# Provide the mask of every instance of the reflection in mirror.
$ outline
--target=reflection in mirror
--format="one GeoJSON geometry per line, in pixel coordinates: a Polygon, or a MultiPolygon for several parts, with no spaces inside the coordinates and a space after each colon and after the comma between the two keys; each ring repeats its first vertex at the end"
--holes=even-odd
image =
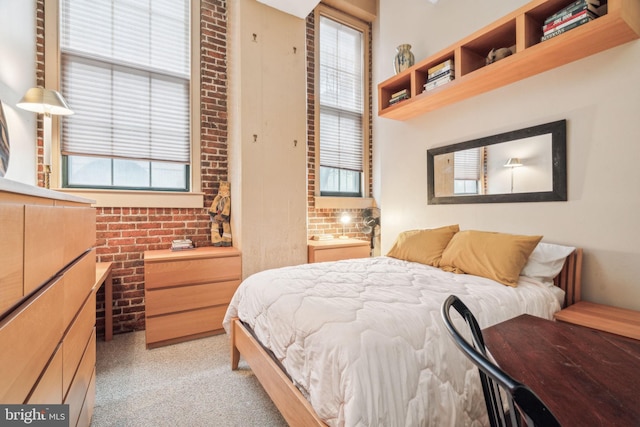
{"type": "Polygon", "coordinates": [[[566,120],[555,122],[434,149],[428,150],[428,175],[429,204],[458,203],[514,202],[533,201],[566,200],[566,120]]]}

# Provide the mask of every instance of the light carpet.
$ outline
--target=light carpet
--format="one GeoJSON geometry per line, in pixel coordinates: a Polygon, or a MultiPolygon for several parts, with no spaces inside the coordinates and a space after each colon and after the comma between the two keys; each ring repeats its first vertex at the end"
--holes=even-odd
{"type": "Polygon", "coordinates": [[[241,360],[239,371],[230,370],[229,340],[227,335],[220,335],[148,350],[146,349],[144,331],[115,335],[112,341],[104,342],[98,338],[96,368],[96,399],[92,423],[92,427],[113,426],[187,426],[191,427],[242,426],[283,426],[287,425],[245,362],[241,360]]]}

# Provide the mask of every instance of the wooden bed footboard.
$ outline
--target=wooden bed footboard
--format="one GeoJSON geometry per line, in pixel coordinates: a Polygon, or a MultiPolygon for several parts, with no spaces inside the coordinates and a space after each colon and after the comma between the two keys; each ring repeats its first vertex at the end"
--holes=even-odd
{"type": "Polygon", "coordinates": [[[236,370],[238,366],[240,353],[248,364],[261,384],[288,424],[293,427],[301,426],[319,426],[326,427],[325,423],[318,417],[311,405],[282,370],[241,322],[238,318],[233,318],[231,324],[231,354],[232,370],[236,370]]]}

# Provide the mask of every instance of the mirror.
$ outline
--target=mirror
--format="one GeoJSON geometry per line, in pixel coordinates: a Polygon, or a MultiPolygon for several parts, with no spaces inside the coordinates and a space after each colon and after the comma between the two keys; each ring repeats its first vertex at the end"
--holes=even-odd
{"type": "Polygon", "coordinates": [[[567,201],[566,154],[566,119],[536,126],[427,150],[428,204],[494,203],[517,202],[567,201]]]}

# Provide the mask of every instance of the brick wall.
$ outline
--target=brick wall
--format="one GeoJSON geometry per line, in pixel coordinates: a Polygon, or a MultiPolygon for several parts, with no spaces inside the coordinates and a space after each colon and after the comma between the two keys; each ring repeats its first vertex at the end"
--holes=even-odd
{"type": "MultiPolygon", "coordinates": [[[[308,157],[307,161],[308,177],[308,238],[316,234],[322,234],[343,235],[342,225],[339,220],[343,212],[347,212],[353,219],[344,232],[350,237],[367,240],[370,236],[362,232],[362,209],[315,209],[316,178],[315,166],[316,156],[315,119],[315,22],[313,11],[306,19],[307,49],[307,121],[308,157]]],[[[369,177],[372,177],[372,132],[371,113],[372,109],[371,82],[369,82],[369,118],[369,133],[370,137],[368,145],[369,155],[369,177]]],[[[370,178],[367,184],[371,194],[373,182],[370,178]]],[[[370,59],[369,66],[369,76],[372,71],[372,64],[370,59]]],[[[371,42],[368,50],[371,54],[371,42]]]]}
{"type": "MultiPolygon", "coordinates": [[[[144,329],[144,251],[169,248],[172,240],[188,238],[192,239],[197,246],[205,246],[209,244],[210,234],[210,221],[206,209],[134,208],[97,208],[97,261],[102,262],[113,262],[114,333],[144,329]]],[[[97,296],[97,331],[104,332],[104,293],[102,289],[97,296]]]]}

